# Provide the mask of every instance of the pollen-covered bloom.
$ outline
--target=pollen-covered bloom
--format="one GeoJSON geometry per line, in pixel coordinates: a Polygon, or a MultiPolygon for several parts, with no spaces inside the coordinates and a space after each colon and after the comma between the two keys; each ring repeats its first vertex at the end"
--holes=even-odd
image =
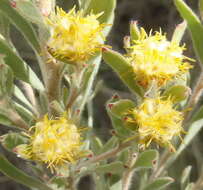
{"type": "Polygon", "coordinates": [[[129,52],[126,56],[132,65],[135,73],[137,82],[146,89],[152,81],[156,81],[158,86],[164,85],[168,81],[175,78],[179,77],[183,74],[187,72],[191,67],[190,63],[187,62],[187,60],[191,60],[183,55],[184,46],[181,47],[177,42],[169,41],[167,40],[165,35],[160,32],[155,32],[154,36],[151,31],[149,35],[148,35],[142,27],[140,33],[140,34],[138,39],[132,42],[131,46],[129,48],[129,52]]]}
{"type": "Polygon", "coordinates": [[[88,15],[84,15],[84,11],[77,11],[76,13],[75,7],[67,13],[62,10],[61,8],[57,7],[56,9],[56,13],[52,14],[48,20],[48,24],[51,29],[51,36],[48,45],[49,52],[56,58],[65,59],[71,62],[79,63],[87,61],[90,57],[92,55],[96,52],[100,50],[103,45],[102,42],[104,38],[102,34],[102,31],[107,24],[99,24],[98,18],[101,14],[96,15],[92,13],[88,15]]]}
{"type": "Polygon", "coordinates": [[[135,124],[136,128],[136,132],[138,133],[139,139],[139,143],[142,148],[145,148],[149,146],[151,142],[154,142],[161,146],[167,146],[174,150],[173,146],[171,142],[173,138],[173,137],[178,136],[180,137],[181,133],[185,132],[184,131],[182,127],[183,115],[180,111],[178,111],[173,108],[173,104],[170,98],[163,100],[159,97],[158,97],[154,99],[150,98],[146,98],[140,106],[131,110],[130,111],[126,121],[132,124],[135,124]]]}
{"type": "Polygon", "coordinates": [[[48,116],[44,116],[42,120],[36,123],[31,129],[29,134],[27,134],[29,140],[29,144],[25,145],[25,144],[21,145],[16,148],[17,153],[23,158],[41,162],[46,164],[53,172],[53,169],[61,168],[66,165],[70,163],[74,163],[85,155],[85,151],[81,149],[82,141],[80,131],[70,120],[63,116],[56,119],[48,119],[48,116]]]}

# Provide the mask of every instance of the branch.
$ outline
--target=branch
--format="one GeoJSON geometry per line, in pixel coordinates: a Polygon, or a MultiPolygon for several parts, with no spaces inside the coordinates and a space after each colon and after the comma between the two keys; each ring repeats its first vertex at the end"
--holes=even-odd
{"type": "Polygon", "coordinates": [[[103,160],[116,156],[117,152],[118,153],[130,145],[132,143],[129,141],[127,142],[125,142],[119,145],[115,148],[107,152],[101,154],[92,158],[91,159],[80,164],[79,165],[77,169],[78,170],[79,170],[83,167],[88,165],[89,164],[98,162],[102,160],[103,160]]]}
{"type": "Polygon", "coordinates": [[[124,172],[122,179],[122,190],[129,190],[131,185],[132,178],[134,173],[134,169],[132,168],[136,161],[137,157],[137,156],[134,152],[131,156],[130,160],[129,161],[128,168],[126,172],[124,172]]]}

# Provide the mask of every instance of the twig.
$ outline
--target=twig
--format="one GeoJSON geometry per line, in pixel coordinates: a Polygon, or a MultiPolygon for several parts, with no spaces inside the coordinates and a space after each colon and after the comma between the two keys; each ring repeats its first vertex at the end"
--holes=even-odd
{"type": "Polygon", "coordinates": [[[131,181],[134,173],[134,169],[132,168],[135,162],[136,162],[137,156],[135,153],[133,153],[130,158],[127,171],[125,172],[124,173],[122,179],[122,190],[129,190],[131,185],[131,181]]]}
{"type": "Polygon", "coordinates": [[[79,94],[77,88],[73,88],[75,89],[72,89],[72,91],[67,104],[66,106],[66,110],[69,110],[78,96],[79,94]]]}
{"type": "Polygon", "coordinates": [[[187,123],[187,122],[190,118],[191,117],[193,112],[192,110],[194,110],[196,107],[197,103],[198,103],[203,91],[203,73],[202,71],[197,81],[192,94],[187,104],[186,110],[187,108],[189,109],[193,109],[190,111],[192,112],[186,112],[185,115],[184,124],[187,123]]]}
{"type": "Polygon", "coordinates": [[[77,169],[78,170],[79,170],[83,167],[88,165],[89,164],[98,162],[102,160],[103,160],[116,156],[117,152],[118,153],[130,145],[132,143],[129,141],[127,142],[125,142],[119,145],[115,148],[107,152],[101,154],[92,158],[91,159],[80,164],[79,165],[77,169]]]}

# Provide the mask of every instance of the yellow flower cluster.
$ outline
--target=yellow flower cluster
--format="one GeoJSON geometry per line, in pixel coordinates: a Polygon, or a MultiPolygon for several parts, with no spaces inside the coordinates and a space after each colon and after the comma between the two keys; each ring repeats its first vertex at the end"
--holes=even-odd
{"type": "Polygon", "coordinates": [[[99,50],[100,50],[103,45],[102,41],[104,40],[102,33],[102,31],[106,25],[104,24],[100,24],[97,18],[102,14],[96,14],[98,15],[91,14],[84,16],[83,11],[78,11],[76,12],[74,8],[67,13],[62,10],[61,8],[57,7],[56,14],[52,14],[48,20],[48,24],[51,28],[51,36],[48,45],[49,52],[56,58],[63,59],[65,58],[71,62],[79,63],[87,61],[90,57],[92,55],[99,50]]]}
{"type": "Polygon", "coordinates": [[[174,148],[171,143],[171,139],[172,140],[174,136],[180,136],[184,132],[182,127],[183,115],[182,113],[174,109],[172,101],[168,98],[167,100],[163,100],[159,97],[155,98],[146,98],[141,105],[136,108],[129,111],[129,116],[126,121],[127,122],[135,124],[137,126],[137,130],[139,137],[139,143],[143,149],[149,146],[151,142],[155,142],[162,146],[168,146],[173,150],[175,149],[174,148]]]}
{"type": "Polygon", "coordinates": [[[47,164],[49,168],[53,171],[55,169],[60,168],[70,163],[75,163],[79,159],[85,155],[85,152],[80,149],[82,144],[80,132],[74,124],[69,120],[65,117],[61,117],[57,119],[49,119],[46,115],[42,120],[36,123],[36,125],[31,128],[30,133],[26,135],[29,137],[30,143],[26,145],[24,144],[17,147],[16,150],[19,155],[20,156],[26,159],[30,159],[41,162],[47,164]]]}
{"type": "Polygon", "coordinates": [[[143,28],[141,28],[139,38],[131,43],[133,44],[129,48],[129,52],[127,55],[128,60],[129,60],[133,67],[138,83],[146,89],[152,81],[156,81],[158,86],[163,86],[166,82],[170,80],[181,76],[181,74],[185,73],[192,67],[186,60],[190,59],[182,54],[185,47],[181,47],[175,42],[171,41],[171,42],[167,40],[165,35],[160,32],[156,32],[155,35],[150,34],[148,35],[143,28]]]}

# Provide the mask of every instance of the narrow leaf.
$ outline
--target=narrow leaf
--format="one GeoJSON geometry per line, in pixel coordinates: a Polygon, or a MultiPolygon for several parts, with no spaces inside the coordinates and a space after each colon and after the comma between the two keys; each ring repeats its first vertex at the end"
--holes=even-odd
{"type": "Polygon", "coordinates": [[[0,63],[0,97],[11,97],[13,92],[14,86],[13,87],[13,82],[14,78],[13,77],[13,73],[9,66],[5,65],[4,63],[0,63]]]}
{"type": "Polygon", "coordinates": [[[196,121],[193,123],[192,124],[189,129],[186,136],[185,137],[182,144],[181,144],[176,153],[176,156],[178,156],[189,144],[192,140],[198,133],[202,128],[203,126],[203,119],[199,119],[201,120],[196,121]]]}
{"type": "Polygon", "coordinates": [[[0,6],[0,10],[15,26],[19,29],[33,49],[40,53],[40,45],[35,32],[31,24],[25,19],[10,5],[10,1],[8,0],[1,0],[0,6]]]}
{"type": "Polygon", "coordinates": [[[15,109],[22,119],[29,125],[32,123],[30,122],[34,120],[34,117],[32,113],[27,109],[23,106],[17,103],[15,103],[15,109]]]}
{"type": "Polygon", "coordinates": [[[137,40],[139,37],[140,33],[139,28],[137,22],[138,21],[131,21],[130,26],[130,36],[132,41],[137,40]]]}
{"type": "Polygon", "coordinates": [[[197,55],[199,58],[201,63],[203,63],[203,47],[202,43],[203,39],[203,27],[199,19],[195,14],[187,5],[183,0],[174,0],[174,2],[178,10],[183,18],[184,19],[187,21],[188,27],[191,33],[192,38],[194,47],[197,55]]]}
{"type": "Polygon", "coordinates": [[[100,152],[103,147],[103,145],[101,141],[98,137],[93,137],[91,140],[91,149],[94,153],[96,155],[100,152]]]}
{"type": "Polygon", "coordinates": [[[189,183],[185,189],[183,190],[194,190],[194,183],[189,183]]]}
{"type": "Polygon", "coordinates": [[[192,122],[194,122],[198,120],[203,119],[203,106],[200,106],[196,112],[194,114],[191,119],[192,122]]]}
{"type": "Polygon", "coordinates": [[[42,15],[39,10],[32,1],[20,0],[16,0],[16,9],[26,20],[27,18],[27,20],[39,25],[44,25],[43,19],[44,21],[44,19],[42,15]]]}
{"type": "Polygon", "coordinates": [[[110,173],[115,174],[122,173],[124,170],[125,169],[122,162],[118,161],[108,164],[101,165],[95,168],[95,171],[100,174],[105,173],[110,173]]]}
{"type": "Polygon", "coordinates": [[[165,163],[167,166],[168,167],[173,163],[186,147],[190,144],[193,139],[198,133],[202,128],[203,126],[203,119],[199,119],[201,120],[198,120],[192,123],[187,133],[187,134],[184,139],[182,144],[180,145],[178,149],[173,156],[171,156],[169,160],[165,163]]]}
{"type": "Polygon", "coordinates": [[[116,146],[118,142],[118,138],[114,136],[112,136],[104,145],[102,149],[101,149],[99,153],[107,152],[108,151],[112,149],[116,146]]]}
{"type": "Polygon", "coordinates": [[[30,103],[21,90],[21,89],[16,86],[14,88],[14,94],[16,98],[17,98],[22,102],[29,107],[32,107],[31,103],[30,103]]]}
{"type": "Polygon", "coordinates": [[[181,177],[181,189],[184,190],[185,190],[185,189],[187,185],[190,181],[190,177],[192,168],[192,166],[187,166],[184,170],[181,177]]]}
{"type": "Polygon", "coordinates": [[[106,23],[110,24],[111,21],[114,14],[114,10],[116,5],[116,0],[91,0],[88,5],[89,6],[85,9],[85,13],[88,14],[91,12],[95,13],[93,14],[98,14],[103,12],[103,14],[98,18],[101,23],[106,23]]]}
{"type": "MultiPolygon", "coordinates": [[[[29,78],[28,79],[28,74],[24,63],[23,62],[21,58],[16,55],[9,45],[8,46],[4,39],[0,37],[0,53],[4,55],[5,55],[5,57],[4,59],[6,64],[10,66],[14,73],[15,77],[26,82],[28,82],[29,78]]],[[[0,6],[1,8],[1,3],[0,6]]]]}
{"type": "Polygon", "coordinates": [[[27,65],[29,76],[29,83],[30,83],[33,88],[34,86],[34,88],[39,90],[42,91],[44,90],[44,86],[40,79],[39,78],[32,69],[28,66],[27,65]]]}
{"type": "Polygon", "coordinates": [[[175,42],[179,44],[180,43],[182,39],[184,34],[187,27],[187,24],[184,20],[183,22],[177,25],[177,27],[176,27],[172,37],[172,42],[175,42]]]}
{"type": "Polygon", "coordinates": [[[18,133],[11,132],[5,135],[1,136],[1,142],[4,148],[5,148],[9,151],[13,151],[13,149],[17,146],[21,144],[26,144],[27,141],[28,143],[28,139],[23,136],[22,135],[18,133]]]}
{"type": "Polygon", "coordinates": [[[0,113],[0,124],[8,126],[14,125],[13,124],[11,120],[8,119],[10,118],[8,118],[4,115],[0,113]]]}
{"type": "Polygon", "coordinates": [[[144,188],[143,190],[162,190],[166,188],[166,187],[174,181],[172,178],[168,177],[161,177],[163,178],[159,178],[155,180],[144,188]]]}
{"type": "Polygon", "coordinates": [[[13,165],[2,155],[0,155],[0,171],[7,176],[15,181],[24,185],[31,188],[35,188],[41,190],[53,190],[45,184],[40,181],[37,179],[26,174],[22,171],[17,168],[13,165]]]}
{"type": "Polygon", "coordinates": [[[132,92],[142,97],[143,96],[143,92],[140,86],[138,86],[137,82],[136,84],[135,75],[132,67],[124,57],[120,54],[114,51],[109,49],[105,49],[103,52],[103,58],[106,63],[118,74],[120,78],[128,87],[132,92]]]}

